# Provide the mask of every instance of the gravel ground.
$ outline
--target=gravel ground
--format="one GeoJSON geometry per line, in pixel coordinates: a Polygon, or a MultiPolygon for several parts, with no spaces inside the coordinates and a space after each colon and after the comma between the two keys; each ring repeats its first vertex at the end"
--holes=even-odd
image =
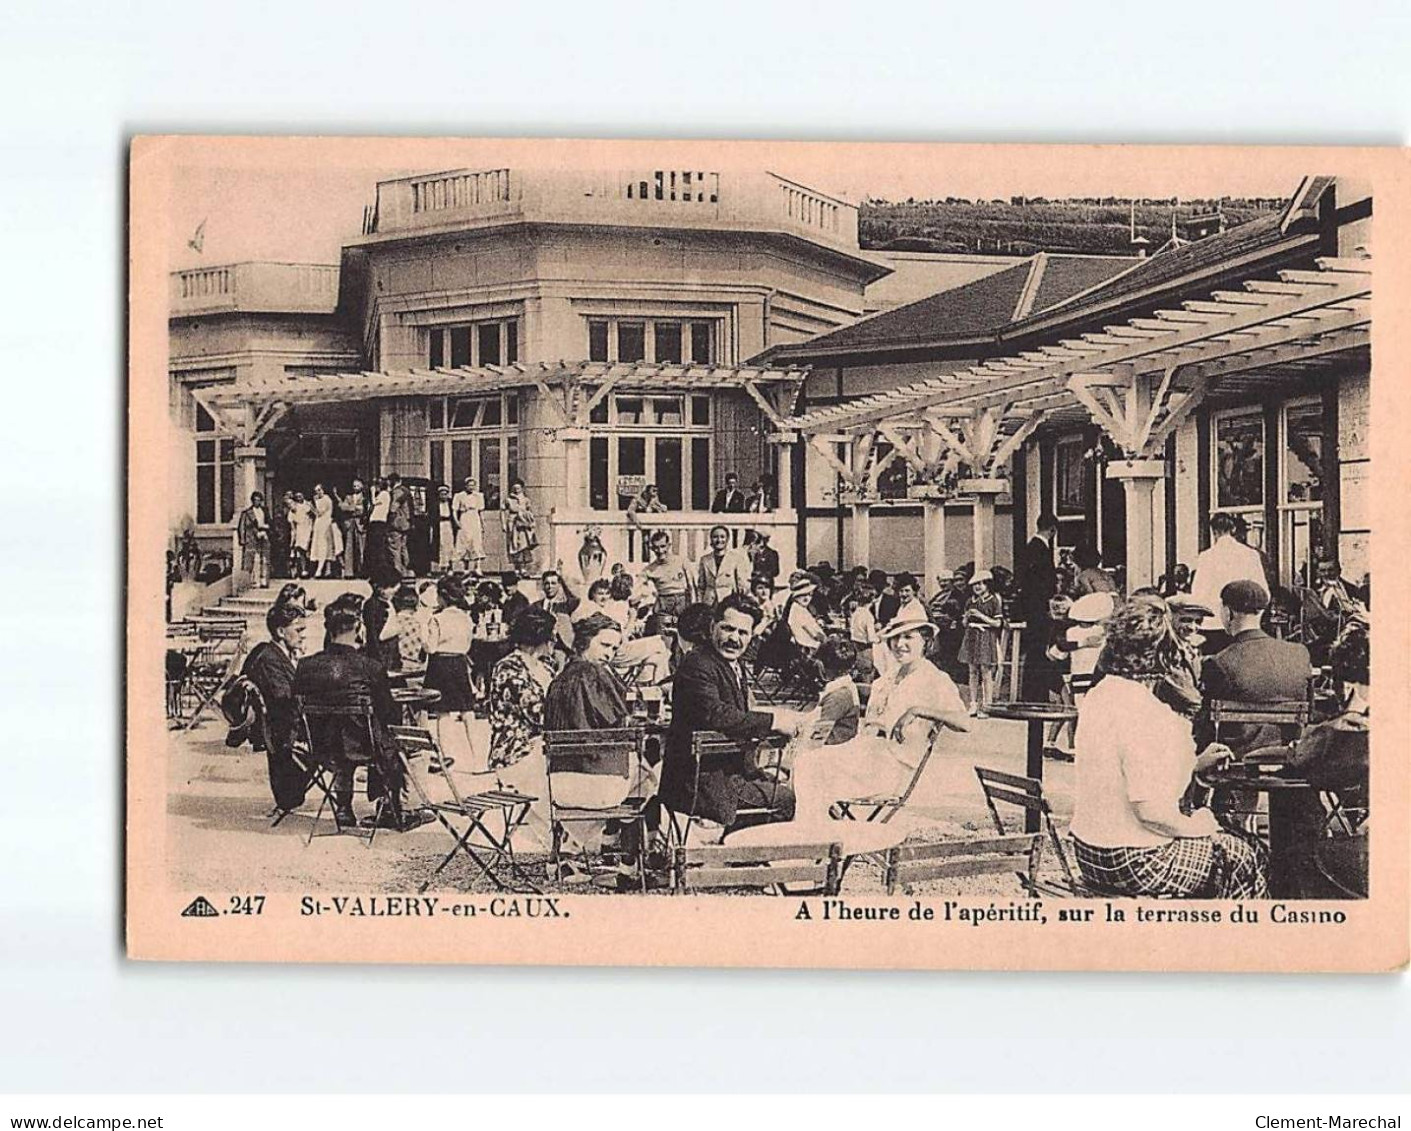
{"type": "MultiPolygon", "coordinates": [[[[182,889],[227,892],[413,893],[452,847],[445,830],[435,822],[402,834],[380,833],[371,844],[355,836],[319,835],[306,844],[317,800],[272,829],[264,756],[244,747],[233,751],[224,746],[224,726],[210,718],[189,732],[169,734],[168,833],[174,883],[182,889]]],[[[994,827],[972,768],[977,764],[1022,774],[1024,759],[1024,724],[991,719],[978,721],[970,734],[951,735],[942,755],[932,760],[905,813],[896,818],[907,822],[909,843],[988,835],[994,827]]],[[[1023,896],[1018,880],[1003,875],[919,884],[915,894],[1014,899],[1023,896]]],[[[1046,764],[1045,790],[1062,833],[1071,813],[1072,765],[1053,761],[1046,764]]],[[[431,884],[430,891],[466,891],[488,887],[470,862],[461,855],[431,884]]],[[[882,894],[880,868],[861,858],[848,869],[842,889],[844,895],[882,894]]],[[[593,885],[535,881],[543,890],[584,893],[607,890],[593,885]]],[[[526,843],[520,850],[531,875],[543,876],[543,855],[526,843]]],[[[1045,854],[1045,875],[1058,873],[1051,850],[1045,854]]],[[[318,832],[332,833],[331,817],[325,811],[318,832]]]]}

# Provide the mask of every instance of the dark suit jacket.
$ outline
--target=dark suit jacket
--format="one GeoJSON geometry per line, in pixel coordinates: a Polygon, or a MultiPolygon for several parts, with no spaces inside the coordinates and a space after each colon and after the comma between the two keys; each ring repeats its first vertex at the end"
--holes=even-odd
{"type": "Polygon", "coordinates": [[[738,489],[732,494],[727,497],[727,493],[723,488],[716,492],[711,508],[712,513],[744,513],[746,506],[746,497],[743,491],[738,489]]]}
{"type": "Polygon", "coordinates": [[[363,653],[381,662],[386,670],[398,670],[401,666],[400,646],[396,639],[382,640],[381,634],[393,612],[391,605],[374,593],[363,605],[362,616],[365,631],[363,653]]]}
{"type": "Polygon", "coordinates": [[[754,761],[754,745],[772,730],[772,715],[749,709],[747,696],[727,662],[710,646],[697,646],[681,661],[673,680],[672,718],[667,735],[660,791],[661,801],[677,813],[691,814],[729,826],[736,820],[736,793],[731,785],[735,780],[760,776],[754,761]],[[690,736],[700,730],[718,731],[741,743],[738,751],[702,762],[698,783],[690,736]]]}
{"type": "Polygon", "coordinates": [[[294,693],[295,665],[284,648],[272,641],[265,641],[255,647],[243,665],[242,673],[259,688],[264,706],[263,735],[255,750],[271,744],[278,751],[287,750],[295,723],[294,693]]]}
{"type": "Polygon", "coordinates": [[[1019,591],[1017,610],[1023,620],[1032,628],[1039,629],[1042,634],[1032,633],[1028,635],[1046,644],[1049,600],[1057,591],[1057,576],[1053,547],[1035,535],[1026,545],[1021,556],[1019,572],[1016,581],[1019,591]]]}
{"type": "Polygon", "coordinates": [[[340,758],[347,761],[364,762],[384,756],[390,748],[390,738],[385,728],[400,721],[400,713],[392,696],[386,673],[381,664],[351,646],[330,643],[322,652],[303,658],[295,670],[293,693],[307,703],[330,705],[346,704],[362,694],[371,699],[376,725],[373,736],[380,745],[368,750],[366,732],[359,720],[347,719],[324,720],[324,725],[311,723],[313,750],[320,759],[340,758]]]}
{"type": "Polygon", "coordinates": [[[752,572],[754,576],[767,578],[773,581],[777,578],[780,572],[780,560],[778,552],[770,546],[763,546],[756,553],[753,563],[752,572]]]}
{"type": "MultiPolygon", "coordinates": [[[[1197,727],[1197,740],[1212,741],[1214,736],[1208,718],[1208,705],[1211,700],[1220,699],[1254,703],[1267,703],[1279,700],[1302,700],[1307,697],[1310,674],[1310,656],[1304,645],[1275,639],[1259,629],[1251,629],[1237,635],[1225,649],[1205,662],[1202,669],[1202,691],[1207,707],[1197,727]]],[[[1236,753],[1244,753],[1264,745],[1274,745],[1287,740],[1275,725],[1248,724],[1228,727],[1222,738],[1236,753]]]]}

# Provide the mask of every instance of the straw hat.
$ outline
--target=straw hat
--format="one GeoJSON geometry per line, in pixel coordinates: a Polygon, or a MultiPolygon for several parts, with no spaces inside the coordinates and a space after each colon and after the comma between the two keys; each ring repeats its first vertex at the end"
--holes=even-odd
{"type": "Polygon", "coordinates": [[[993,581],[993,576],[990,570],[986,569],[981,569],[973,574],[968,581],[972,585],[979,582],[984,582],[989,583],[993,581]]]}
{"type": "Polygon", "coordinates": [[[788,586],[791,594],[797,597],[805,596],[812,593],[817,589],[819,582],[818,576],[809,571],[797,570],[790,575],[788,586]]]}
{"type": "Polygon", "coordinates": [[[937,630],[935,624],[925,617],[913,612],[896,617],[880,630],[878,634],[878,640],[883,642],[913,631],[920,631],[929,635],[934,635],[937,630]]]}

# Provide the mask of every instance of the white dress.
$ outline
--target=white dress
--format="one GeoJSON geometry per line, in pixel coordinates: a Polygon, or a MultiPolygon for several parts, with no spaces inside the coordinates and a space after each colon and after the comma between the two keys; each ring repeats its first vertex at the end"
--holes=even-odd
{"type": "Polygon", "coordinates": [[[456,525],[454,560],[475,562],[485,558],[482,514],[485,504],[485,498],[482,492],[467,492],[462,490],[455,495],[452,501],[452,509],[456,525]]]}
{"type": "Polygon", "coordinates": [[[306,502],[293,502],[289,509],[289,518],[291,530],[291,550],[296,549],[309,553],[313,530],[313,508],[306,502]]]}
{"type": "Polygon", "coordinates": [[[331,497],[325,495],[314,499],[314,515],[310,536],[309,551],[310,561],[314,563],[322,563],[341,556],[341,532],[333,523],[333,503],[331,497]]]}

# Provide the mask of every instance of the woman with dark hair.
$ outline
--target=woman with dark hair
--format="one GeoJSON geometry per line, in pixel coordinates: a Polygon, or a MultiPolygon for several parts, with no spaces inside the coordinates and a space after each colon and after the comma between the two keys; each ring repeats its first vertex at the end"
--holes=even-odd
{"type": "Polygon", "coordinates": [[[533,752],[535,741],[543,730],[543,711],[545,694],[555,674],[551,662],[555,624],[554,616],[546,610],[530,607],[523,612],[510,624],[508,640],[513,650],[496,664],[491,677],[490,703],[491,743],[489,759],[491,768],[500,769],[515,765],[533,752]]]}
{"type": "Polygon", "coordinates": [[[1102,662],[1104,677],[1087,693],[1080,707],[1075,741],[1077,774],[1074,814],[1071,826],[1080,871],[1087,882],[1103,892],[1121,895],[1253,899],[1267,897],[1267,852],[1259,842],[1222,828],[1208,807],[1184,815],[1180,804],[1194,774],[1229,758],[1229,748],[1214,743],[1198,756],[1189,721],[1163,702],[1157,690],[1185,666],[1184,651],[1171,610],[1162,598],[1144,595],[1118,608],[1108,620],[1102,662]]]}
{"type": "Polygon", "coordinates": [[[491,728],[489,765],[501,785],[538,799],[526,823],[545,847],[548,843],[546,766],[542,754],[545,697],[556,673],[553,665],[555,616],[545,609],[529,607],[510,623],[508,641],[513,649],[494,666],[490,682],[489,717],[491,728]]]}
{"type": "Polygon", "coordinates": [[[433,706],[437,719],[438,739],[443,753],[470,766],[473,772],[481,772],[486,768],[484,756],[477,757],[470,739],[469,726],[475,704],[475,697],[470,676],[470,652],[473,625],[463,584],[454,576],[443,576],[436,585],[439,610],[428,620],[424,642],[427,654],[427,666],[423,687],[439,692],[441,697],[433,706]]]}
{"type": "Polygon", "coordinates": [[[550,684],[544,703],[544,726],[550,730],[580,730],[613,729],[625,726],[630,713],[625,695],[625,685],[610,665],[624,639],[620,628],[611,618],[595,612],[575,625],[573,658],[550,684]]]}

